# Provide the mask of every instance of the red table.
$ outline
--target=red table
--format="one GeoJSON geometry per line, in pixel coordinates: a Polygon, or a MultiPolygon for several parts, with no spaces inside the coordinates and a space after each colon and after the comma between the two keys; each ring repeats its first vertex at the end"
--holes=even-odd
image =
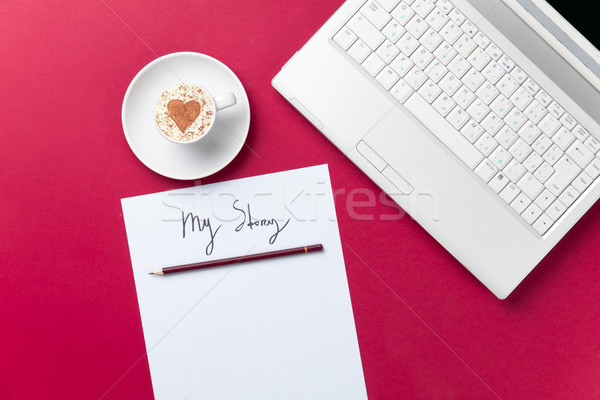
{"type": "Polygon", "coordinates": [[[600,240],[600,205],[595,206],[506,301],[499,301],[386,196],[276,92],[269,83],[279,69],[343,1],[129,1],[103,0],[69,1],[5,0],[0,10],[1,142],[0,212],[3,224],[0,233],[0,399],[147,399],[153,397],[120,203],[120,198],[318,164],[329,163],[369,399],[600,399],[600,270],[597,257],[600,240]],[[178,51],[195,51],[210,55],[230,66],[245,86],[251,103],[252,121],[247,144],[234,162],[217,174],[195,182],[170,180],[147,169],[129,149],[121,127],[121,104],[129,82],[141,68],[156,57],[178,51]]]}

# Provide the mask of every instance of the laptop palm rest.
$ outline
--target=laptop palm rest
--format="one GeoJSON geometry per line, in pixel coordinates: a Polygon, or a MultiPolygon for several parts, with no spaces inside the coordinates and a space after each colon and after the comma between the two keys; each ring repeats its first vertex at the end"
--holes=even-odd
{"type": "MultiPolygon", "coordinates": [[[[441,162],[445,157],[439,146],[430,139],[424,129],[398,108],[394,107],[381,119],[375,125],[362,140],[367,144],[380,158],[388,165],[383,165],[379,159],[380,171],[398,187],[396,183],[400,180],[402,186],[406,182],[413,188],[417,187],[441,162]]],[[[375,165],[374,160],[370,160],[370,155],[358,147],[359,152],[375,165]]],[[[410,194],[403,190],[399,187],[404,194],[410,194]]]]}

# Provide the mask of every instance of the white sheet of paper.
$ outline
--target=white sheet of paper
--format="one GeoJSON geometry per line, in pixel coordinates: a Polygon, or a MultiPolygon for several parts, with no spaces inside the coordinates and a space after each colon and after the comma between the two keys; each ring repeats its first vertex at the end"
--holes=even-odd
{"type": "Polygon", "coordinates": [[[155,399],[304,399],[367,399],[366,391],[327,165],[313,167],[123,199],[122,204],[155,399]],[[324,251],[288,256],[158,276],[148,274],[163,267],[315,244],[323,243],[324,251]]]}

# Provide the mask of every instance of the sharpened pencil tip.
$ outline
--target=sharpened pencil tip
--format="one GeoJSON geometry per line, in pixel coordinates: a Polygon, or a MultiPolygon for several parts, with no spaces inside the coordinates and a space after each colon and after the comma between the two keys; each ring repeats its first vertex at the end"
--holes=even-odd
{"type": "Polygon", "coordinates": [[[150,272],[150,273],[147,274],[149,275],[154,275],[154,272],[150,272]]]}

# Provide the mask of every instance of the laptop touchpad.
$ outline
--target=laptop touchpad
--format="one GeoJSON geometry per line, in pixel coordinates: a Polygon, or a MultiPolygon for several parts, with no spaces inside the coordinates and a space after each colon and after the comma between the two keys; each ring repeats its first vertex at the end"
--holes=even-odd
{"type": "Polygon", "coordinates": [[[421,126],[410,118],[397,108],[393,108],[375,125],[363,139],[367,144],[413,187],[417,187],[444,158],[444,154],[437,144],[429,137],[429,133],[421,126]]]}

